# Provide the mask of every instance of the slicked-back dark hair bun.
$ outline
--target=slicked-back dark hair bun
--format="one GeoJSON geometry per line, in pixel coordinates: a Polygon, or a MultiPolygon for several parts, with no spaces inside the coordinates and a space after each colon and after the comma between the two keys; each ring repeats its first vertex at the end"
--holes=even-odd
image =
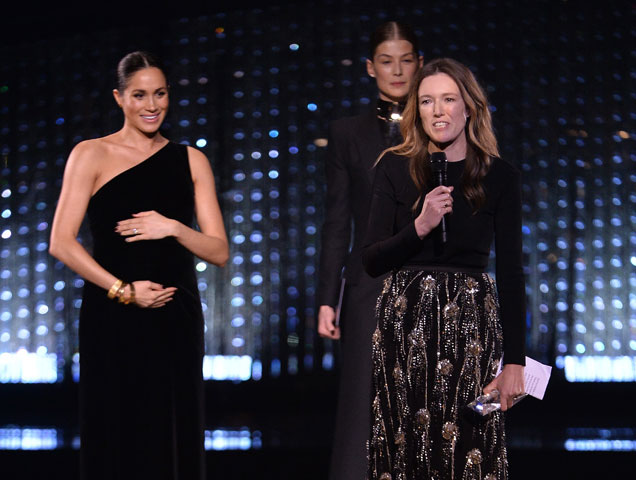
{"type": "Polygon", "coordinates": [[[117,88],[121,93],[127,88],[129,80],[136,72],[145,68],[155,67],[162,71],[165,77],[165,70],[159,59],[150,53],[143,51],[136,51],[128,54],[121,59],[117,67],[117,88]]]}

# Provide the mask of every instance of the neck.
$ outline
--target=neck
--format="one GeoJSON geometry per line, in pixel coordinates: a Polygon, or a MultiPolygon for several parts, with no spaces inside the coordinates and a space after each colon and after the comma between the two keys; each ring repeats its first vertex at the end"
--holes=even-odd
{"type": "Polygon", "coordinates": [[[406,101],[406,97],[400,98],[391,97],[380,91],[379,94],[379,99],[388,102],[404,104],[406,101]]]}
{"type": "Polygon", "coordinates": [[[428,147],[428,153],[439,152],[444,152],[448,162],[456,162],[466,159],[467,147],[466,139],[463,135],[448,143],[437,143],[430,140],[428,147]]]}
{"type": "Polygon", "coordinates": [[[129,146],[146,151],[151,150],[159,143],[161,143],[165,140],[158,130],[150,133],[144,132],[125,124],[124,126],[117,134],[121,142],[129,146]]]}

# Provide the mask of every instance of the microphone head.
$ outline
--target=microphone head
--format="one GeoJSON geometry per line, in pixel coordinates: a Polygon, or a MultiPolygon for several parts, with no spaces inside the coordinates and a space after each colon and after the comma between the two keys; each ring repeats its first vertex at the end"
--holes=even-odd
{"type": "Polygon", "coordinates": [[[433,172],[446,171],[447,159],[445,152],[433,152],[430,156],[430,161],[433,172]]]}

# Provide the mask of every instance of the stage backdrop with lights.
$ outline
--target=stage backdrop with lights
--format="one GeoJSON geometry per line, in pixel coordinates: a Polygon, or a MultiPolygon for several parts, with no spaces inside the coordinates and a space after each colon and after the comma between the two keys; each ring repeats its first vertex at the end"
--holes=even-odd
{"type": "MultiPolygon", "coordinates": [[[[330,1],[166,20],[160,31],[128,27],[1,47],[0,78],[0,382],[59,382],[79,375],[78,317],[84,281],[47,254],[52,219],[68,153],[77,142],[118,130],[123,118],[111,95],[116,62],[127,52],[144,48],[161,56],[169,68],[171,109],[163,131],[171,140],[200,148],[212,163],[231,247],[231,259],[222,271],[201,261],[195,264],[205,317],[206,358],[203,367],[205,379],[253,380],[310,374],[337,368],[337,348],[315,335],[317,274],[325,187],[326,132],[329,121],[373,108],[377,92],[364,67],[370,31],[385,20],[399,19],[415,26],[425,60],[447,55],[468,64],[487,89],[502,154],[523,172],[523,237],[528,299],[527,316],[529,354],[563,369],[568,381],[634,381],[636,373],[636,221],[634,15],[616,8],[540,0],[535,2],[480,2],[476,8],[455,0],[427,9],[425,3],[401,2],[393,11],[330,1]]],[[[80,240],[90,249],[91,239],[84,225],[80,240]]]]}

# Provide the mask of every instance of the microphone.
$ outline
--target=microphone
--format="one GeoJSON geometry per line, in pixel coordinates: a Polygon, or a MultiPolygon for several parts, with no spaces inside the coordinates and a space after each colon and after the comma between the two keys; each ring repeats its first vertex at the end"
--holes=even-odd
{"type": "MultiPolygon", "coordinates": [[[[433,173],[435,186],[446,185],[447,181],[447,158],[445,152],[432,152],[430,158],[431,169],[433,173]]],[[[447,243],[447,235],[445,219],[445,214],[440,221],[442,243],[447,243]]]]}

